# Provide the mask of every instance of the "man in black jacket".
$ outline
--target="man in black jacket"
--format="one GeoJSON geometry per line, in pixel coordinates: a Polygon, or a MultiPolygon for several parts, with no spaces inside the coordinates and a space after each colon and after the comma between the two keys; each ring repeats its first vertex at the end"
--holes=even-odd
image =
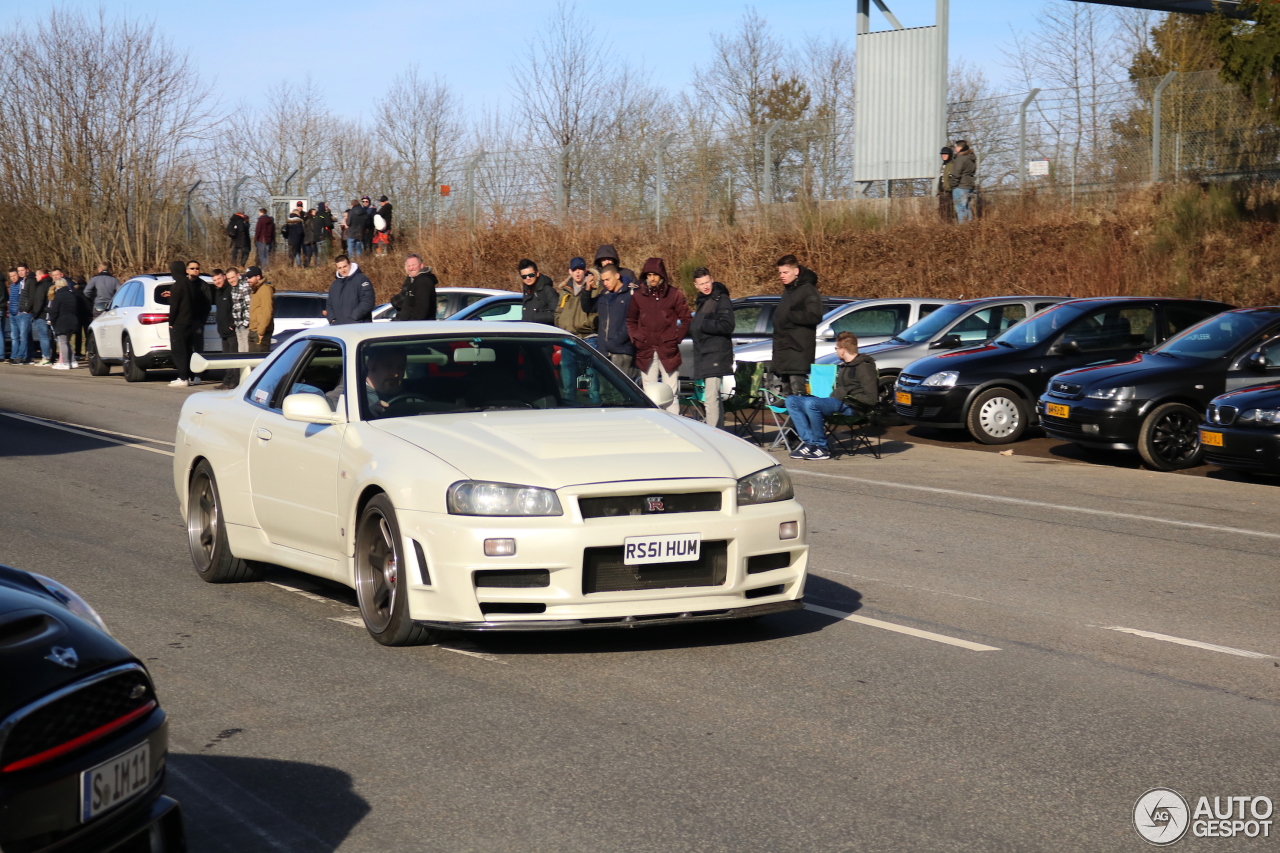
{"type": "Polygon", "coordinates": [[[41,360],[35,363],[39,366],[49,366],[53,364],[50,331],[47,321],[48,295],[54,281],[49,276],[47,270],[37,269],[32,277],[28,277],[28,287],[24,289],[19,310],[31,316],[32,333],[39,343],[41,352],[41,360]]]}
{"type": "Polygon", "coordinates": [[[417,254],[409,254],[405,262],[406,278],[397,297],[392,300],[397,312],[394,320],[401,321],[435,320],[437,316],[437,307],[436,287],[439,281],[430,268],[425,266],[417,254]]]}
{"type": "Polygon", "coordinates": [[[365,206],[358,200],[353,200],[350,208],[344,213],[343,222],[345,229],[345,239],[348,258],[362,256],[363,250],[363,236],[366,226],[372,227],[369,222],[370,216],[365,206]]]}
{"type": "Polygon", "coordinates": [[[782,298],[774,313],[772,371],[781,381],[784,395],[804,394],[809,370],[816,357],[816,327],[823,317],[824,307],[817,287],[818,279],[814,272],[800,265],[794,255],[787,254],[777,261],[779,276],[784,286],[782,298]]]}
{"type": "Polygon", "coordinates": [[[730,296],[725,285],[714,280],[707,267],[699,267],[693,271],[695,287],[699,293],[690,326],[690,333],[693,340],[693,380],[704,380],[705,423],[720,428],[724,426],[724,411],[721,398],[721,379],[734,372],[733,344],[732,337],[735,326],[735,319],[730,296]]]}
{"type": "Polygon", "coordinates": [[[351,263],[349,257],[345,254],[337,256],[335,260],[336,277],[329,289],[325,314],[332,325],[366,322],[371,322],[373,309],[375,305],[372,283],[356,264],[351,263]]]}
{"type": "Polygon", "coordinates": [[[247,216],[242,212],[236,212],[231,217],[226,227],[226,233],[230,240],[231,256],[233,265],[241,265],[247,261],[251,241],[250,229],[247,216]]]}
{"type": "Polygon", "coordinates": [[[204,326],[210,309],[210,301],[200,271],[200,264],[191,260],[186,264],[176,261],[169,264],[173,282],[169,289],[169,314],[170,356],[178,372],[178,378],[169,383],[171,387],[182,387],[201,384],[201,376],[191,373],[190,358],[193,353],[202,351],[204,326]]]}
{"type": "Polygon", "coordinates": [[[558,299],[552,279],[545,275],[540,275],[536,263],[528,258],[519,260],[518,269],[523,288],[522,307],[522,321],[554,325],[558,299]]]}

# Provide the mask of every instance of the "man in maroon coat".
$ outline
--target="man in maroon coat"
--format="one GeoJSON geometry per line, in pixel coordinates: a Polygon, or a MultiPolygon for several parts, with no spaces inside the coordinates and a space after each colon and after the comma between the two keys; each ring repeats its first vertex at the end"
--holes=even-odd
{"type": "Polygon", "coordinates": [[[688,334],[691,316],[687,301],[682,291],[669,285],[664,262],[661,258],[649,258],[643,266],[641,276],[642,286],[633,293],[627,315],[627,330],[636,350],[635,367],[643,373],[644,382],[664,382],[673,390],[674,400],[666,409],[678,415],[679,373],[681,362],[679,343],[688,334]]]}
{"type": "Polygon", "coordinates": [[[259,215],[254,227],[254,237],[259,267],[264,270],[268,268],[270,253],[275,237],[275,221],[267,212],[265,208],[259,208],[259,215]]]}

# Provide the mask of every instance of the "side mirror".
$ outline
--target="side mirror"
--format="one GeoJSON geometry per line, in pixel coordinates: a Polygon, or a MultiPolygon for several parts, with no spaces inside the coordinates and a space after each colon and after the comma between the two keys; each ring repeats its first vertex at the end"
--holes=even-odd
{"type": "Polygon", "coordinates": [[[1244,364],[1245,368],[1254,372],[1264,372],[1271,367],[1269,359],[1262,352],[1254,352],[1247,357],[1244,364]]]}
{"type": "Polygon", "coordinates": [[[644,394],[657,406],[663,408],[667,407],[674,401],[675,397],[674,393],[670,387],[664,383],[646,383],[644,386],[644,394]]]}
{"type": "Polygon", "coordinates": [[[283,403],[282,410],[283,417],[288,420],[306,423],[330,425],[344,423],[346,419],[341,415],[331,410],[327,398],[313,393],[295,393],[286,397],[283,403]]]}
{"type": "Polygon", "coordinates": [[[1069,355],[1078,354],[1080,350],[1079,344],[1074,341],[1064,340],[1056,343],[1050,347],[1047,354],[1052,356],[1057,355],[1069,355]]]}
{"type": "Polygon", "coordinates": [[[949,334],[929,344],[929,349],[951,349],[960,347],[962,342],[958,334],[949,334]]]}
{"type": "Polygon", "coordinates": [[[837,332],[833,329],[828,328],[822,335],[822,340],[828,342],[832,342],[836,340],[837,332]]]}

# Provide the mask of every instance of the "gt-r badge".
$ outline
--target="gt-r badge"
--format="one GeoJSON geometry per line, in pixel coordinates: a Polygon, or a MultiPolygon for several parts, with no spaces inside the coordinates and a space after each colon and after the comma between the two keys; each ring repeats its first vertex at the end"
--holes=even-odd
{"type": "Polygon", "coordinates": [[[46,660],[67,668],[76,668],[78,665],[78,655],[74,648],[68,647],[55,647],[51,647],[51,653],[46,656],[46,660]]]}
{"type": "Polygon", "coordinates": [[[646,511],[649,513],[661,513],[665,511],[663,499],[661,496],[646,497],[646,511]]]}

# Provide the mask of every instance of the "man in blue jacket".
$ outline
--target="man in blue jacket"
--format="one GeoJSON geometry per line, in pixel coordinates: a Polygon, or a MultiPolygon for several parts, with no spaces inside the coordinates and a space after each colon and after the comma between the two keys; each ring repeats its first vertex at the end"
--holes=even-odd
{"type": "Polygon", "coordinates": [[[347,254],[340,254],[335,259],[336,277],[328,292],[327,306],[325,312],[330,324],[334,325],[364,322],[371,322],[372,312],[375,306],[373,285],[366,275],[359,269],[358,265],[351,263],[347,254]]]}
{"type": "Polygon", "coordinates": [[[617,265],[607,264],[599,268],[597,277],[604,287],[604,292],[597,294],[595,285],[590,279],[582,291],[580,298],[583,311],[599,313],[596,348],[634,380],[639,374],[634,365],[635,347],[628,332],[626,320],[632,297],[632,291],[624,285],[617,265]]]}

